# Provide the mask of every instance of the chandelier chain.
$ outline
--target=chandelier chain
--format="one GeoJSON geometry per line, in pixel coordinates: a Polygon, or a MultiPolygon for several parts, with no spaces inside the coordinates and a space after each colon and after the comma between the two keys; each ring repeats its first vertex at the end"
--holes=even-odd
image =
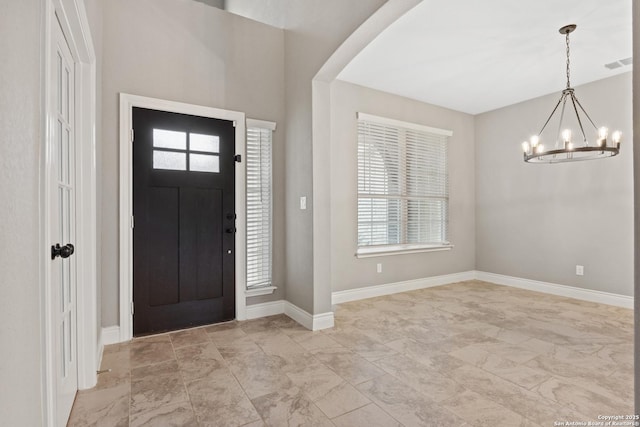
{"type": "Polygon", "coordinates": [[[566,38],[566,57],[567,55],[566,66],[567,86],[567,88],[570,88],[570,47],[569,38],[569,34],[567,31],[566,38]]]}

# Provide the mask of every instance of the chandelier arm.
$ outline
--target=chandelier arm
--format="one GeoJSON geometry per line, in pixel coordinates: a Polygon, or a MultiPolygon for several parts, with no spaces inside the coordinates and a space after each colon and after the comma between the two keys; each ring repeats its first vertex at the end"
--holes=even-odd
{"type": "Polygon", "coordinates": [[[559,147],[560,139],[564,117],[566,105],[566,94],[563,94],[563,98],[562,107],[560,114],[560,119],[558,125],[558,130],[556,138],[555,147],[559,147]]]}
{"type": "Polygon", "coordinates": [[[583,141],[587,144],[588,144],[585,132],[584,131],[583,125],[576,105],[576,101],[575,97],[573,93],[571,93],[571,99],[573,106],[581,132],[583,136],[583,141]]]}
{"type": "Polygon", "coordinates": [[[587,118],[594,128],[595,129],[597,130],[598,128],[588,114],[575,95],[574,96],[575,101],[580,108],[584,113],[587,118]]]}
{"type": "Polygon", "coordinates": [[[562,101],[565,96],[563,93],[560,98],[554,108],[538,134],[538,136],[540,136],[553,116],[555,113],[558,107],[562,101]]]}

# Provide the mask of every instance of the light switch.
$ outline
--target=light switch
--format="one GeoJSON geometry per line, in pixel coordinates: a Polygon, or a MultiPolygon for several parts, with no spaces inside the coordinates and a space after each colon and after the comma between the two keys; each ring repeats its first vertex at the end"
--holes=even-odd
{"type": "Polygon", "coordinates": [[[301,196],[300,199],[300,209],[302,210],[306,210],[307,208],[307,200],[306,196],[301,196]]]}

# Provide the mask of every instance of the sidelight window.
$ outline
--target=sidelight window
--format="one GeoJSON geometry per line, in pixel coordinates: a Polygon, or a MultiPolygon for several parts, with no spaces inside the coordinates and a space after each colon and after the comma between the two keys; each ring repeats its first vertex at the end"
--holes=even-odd
{"type": "Polygon", "coordinates": [[[275,123],[247,119],[246,159],[247,177],[246,193],[247,217],[247,248],[246,252],[247,260],[247,290],[270,287],[272,286],[272,146],[275,123]]]}

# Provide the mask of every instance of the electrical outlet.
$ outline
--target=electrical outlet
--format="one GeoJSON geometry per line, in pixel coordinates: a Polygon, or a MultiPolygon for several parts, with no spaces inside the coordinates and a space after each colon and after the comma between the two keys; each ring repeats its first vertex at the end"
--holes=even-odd
{"type": "Polygon", "coordinates": [[[580,265],[576,265],[576,275],[581,276],[585,275],[584,274],[584,266],[580,265]]]}
{"type": "Polygon", "coordinates": [[[382,271],[382,263],[377,263],[377,273],[381,273],[382,271]]]}

